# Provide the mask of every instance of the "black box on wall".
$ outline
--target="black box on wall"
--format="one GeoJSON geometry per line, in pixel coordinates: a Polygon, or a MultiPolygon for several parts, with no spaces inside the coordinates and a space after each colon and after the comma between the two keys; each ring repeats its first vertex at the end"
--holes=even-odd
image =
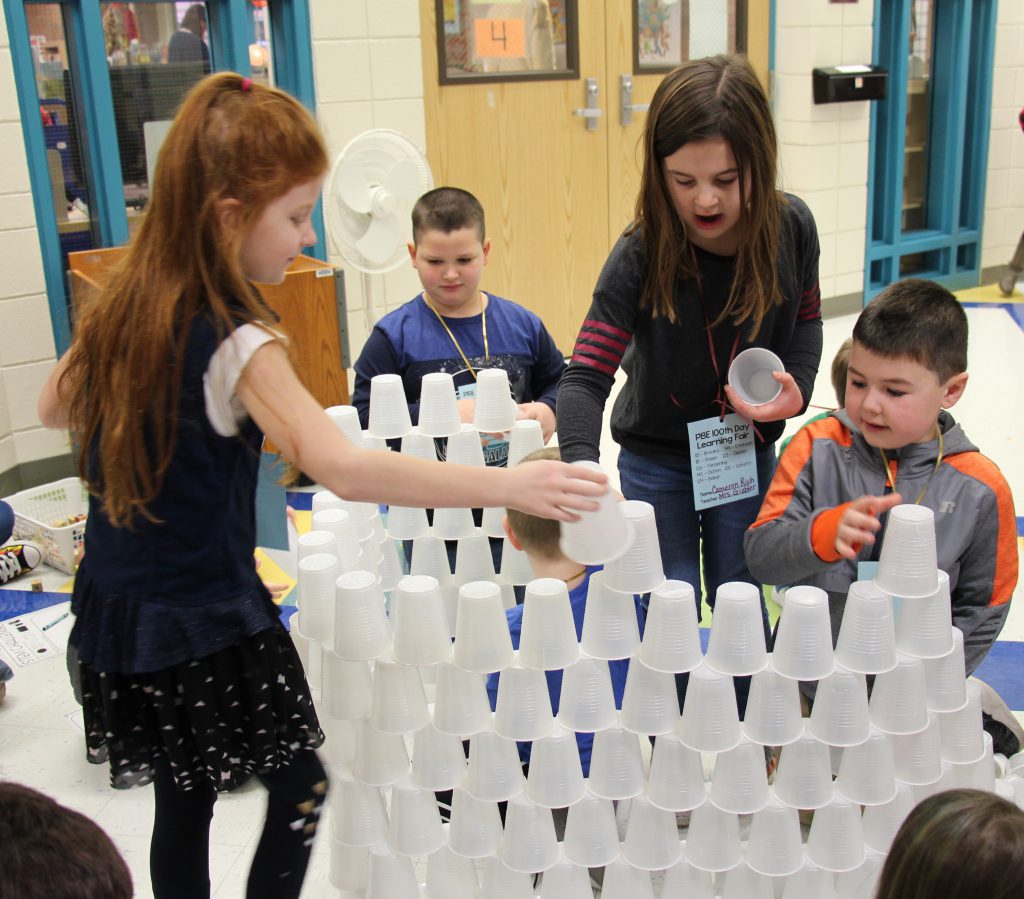
{"type": "Polygon", "coordinates": [[[813,98],[815,104],[884,99],[886,95],[888,73],[886,69],[879,66],[858,64],[813,69],[813,98]]]}

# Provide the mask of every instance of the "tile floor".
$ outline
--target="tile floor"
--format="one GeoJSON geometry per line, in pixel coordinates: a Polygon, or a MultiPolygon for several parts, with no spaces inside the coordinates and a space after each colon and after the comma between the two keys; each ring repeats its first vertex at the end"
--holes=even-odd
{"type": "MultiPolygon", "coordinates": [[[[114,793],[108,785],[106,768],[88,765],[84,757],[79,710],[66,679],[63,652],[70,626],[68,618],[56,621],[66,608],[59,595],[23,593],[20,589],[8,594],[0,590],[0,623],[18,613],[39,641],[33,659],[14,660],[0,637],[0,654],[16,668],[6,701],[0,708],[0,777],[27,783],[94,818],[111,836],[129,863],[140,899],[152,896],[148,879],[148,845],[152,808],[150,789],[114,793]],[[46,631],[37,630],[55,621],[46,631]]],[[[970,437],[1001,467],[1012,487],[1017,511],[1024,514],[1024,400],[1020,378],[1011,374],[1014,359],[1024,359],[1024,302],[1006,302],[993,286],[960,293],[967,306],[971,329],[970,382],[967,393],[954,412],[970,437]]],[[[218,899],[241,896],[262,820],[264,795],[254,784],[224,797],[217,803],[211,838],[212,895],[218,899]]],[[[1024,712],[1024,667],[1024,609],[1018,584],[1015,603],[996,649],[986,664],[1015,711],[1024,712]]],[[[827,366],[838,346],[852,329],[853,315],[826,321],[822,369],[811,403],[831,407],[834,403],[827,366]]],[[[340,895],[329,883],[329,842],[321,831],[302,896],[315,899],[340,895]]],[[[46,592],[66,588],[67,576],[51,570],[40,572],[46,592]]],[[[608,435],[606,423],[602,462],[612,472],[617,449],[608,435]]],[[[792,422],[788,430],[795,430],[800,422],[792,422]]],[[[1024,518],[1018,517],[1019,536],[1024,518]]]]}

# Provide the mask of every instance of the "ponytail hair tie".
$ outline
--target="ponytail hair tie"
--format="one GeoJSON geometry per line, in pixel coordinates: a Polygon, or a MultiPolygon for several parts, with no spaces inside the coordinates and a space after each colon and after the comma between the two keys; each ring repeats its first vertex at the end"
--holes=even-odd
{"type": "Polygon", "coordinates": [[[251,88],[252,84],[252,80],[246,76],[241,79],[241,88],[242,92],[249,92],[251,88]]]}

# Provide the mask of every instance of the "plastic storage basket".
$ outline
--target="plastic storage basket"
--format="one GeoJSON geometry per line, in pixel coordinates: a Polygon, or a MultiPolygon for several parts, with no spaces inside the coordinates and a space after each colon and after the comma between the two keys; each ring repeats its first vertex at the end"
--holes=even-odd
{"type": "Polygon", "coordinates": [[[88,492],[79,478],[71,477],[16,493],[5,500],[15,512],[14,538],[34,541],[42,547],[47,563],[69,574],[75,572],[75,551],[82,545],[86,522],[84,518],[88,511],[88,492]],[[81,520],[68,521],[74,517],[81,520]]]}

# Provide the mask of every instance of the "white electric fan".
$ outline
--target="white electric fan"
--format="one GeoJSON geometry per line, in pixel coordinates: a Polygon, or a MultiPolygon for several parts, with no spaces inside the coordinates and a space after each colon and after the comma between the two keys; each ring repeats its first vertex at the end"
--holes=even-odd
{"type": "Polygon", "coordinates": [[[334,162],[324,193],[324,211],[328,232],[338,252],[346,262],[361,273],[366,305],[367,325],[372,328],[376,317],[372,294],[372,275],[385,273],[398,267],[407,257],[406,244],[411,236],[410,214],[415,201],[433,186],[432,174],[424,155],[410,140],[399,132],[387,129],[373,129],[358,135],[343,149],[334,162]]]}

